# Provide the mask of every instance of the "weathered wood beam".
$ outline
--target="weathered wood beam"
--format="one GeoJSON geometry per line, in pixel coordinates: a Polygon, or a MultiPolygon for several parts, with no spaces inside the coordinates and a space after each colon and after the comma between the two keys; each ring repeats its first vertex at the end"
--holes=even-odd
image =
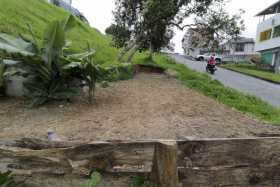
{"type": "Polygon", "coordinates": [[[155,144],[155,150],[153,163],[153,167],[152,171],[151,176],[153,182],[156,187],[178,187],[179,183],[177,167],[177,142],[175,141],[166,142],[158,143],[155,144]]]}
{"type": "Polygon", "coordinates": [[[179,148],[178,157],[178,166],[181,167],[247,167],[260,167],[279,166],[280,162],[280,138],[252,138],[248,139],[221,139],[203,140],[183,141],[178,143],[179,148]]]}
{"type": "Polygon", "coordinates": [[[177,141],[178,148],[175,152],[173,146],[168,146],[170,141],[155,140],[143,141],[116,141],[94,142],[84,144],[75,142],[52,142],[30,139],[26,139],[15,141],[0,141],[0,171],[11,170],[13,173],[21,175],[67,176],[72,175],[84,176],[90,174],[91,170],[96,170],[107,173],[137,173],[141,174],[150,172],[156,145],[156,158],[157,167],[167,168],[164,164],[172,166],[176,168],[175,160],[167,159],[176,157],[167,155],[177,154],[177,165],[179,169],[179,176],[181,180],[184,180],[185,184],[190,186],[213,184],[224,184],[230,186],[235,183],[244,186],[255,183],[260,186],[280,186],[280,138],[274,138],[223,139],[215,139],[193,140],[177,141]],[[166,154],[163,150],[167,150],[166,154]]]}
{"type": "Polygon", "coordinates": [[[187,169],[187,168],[179,170],[180,176],[185,176],[181,180],[183,183],[183,187],[188,187],[197,186],[201,187],[218,186],[227,186],[250,187],[255,187],[259,186],[266,187],[275,187],[280,186],[280,167],[264,167],[260,168],[254,167],[238,167],[236,168],[197,168],[187,169]]]}

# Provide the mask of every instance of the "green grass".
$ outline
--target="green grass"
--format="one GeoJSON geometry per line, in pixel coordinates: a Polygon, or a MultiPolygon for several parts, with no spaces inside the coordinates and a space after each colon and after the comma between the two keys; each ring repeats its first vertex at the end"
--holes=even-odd
{"type": "MultiPolygon", "coordinates": [[[[41,41],[43,32],[47,25],[49,23],[54,20],[62,19],[69,14],[62,9],[50,4],[45,0],[0,0],[0,32],[3,32],[17,36],[21,34],[25,37],[31,39],[30,31],[29,33],[28,29],[27,24],[31,25],[37,39],[41,41]]],[[[77,25],[69,34],[69,39],[72,43],[71,49],[74,51],[81,51],[86,48],[88,42],[97,50],[96,59],[99,61],[106,63],[109,61],[114,61],[118,50],[110,46],[111,39],[107,37],[95,29],[90,27],[86,24],[77,19],[77,25]]]]}
{"type": "Polygon", "coordinates": [[[280,74],[278,74],[271,72],[267,70],[258,69],[255,65],[251,64],[225,64],[227,65],[222,65],[221,67],[238,72],[258,78],[273,82],[278,83],[280,84],[280,74]]]}
{"type": "MultiPolygon", "coordinates": [[[[176,70],[179,74],[178,78],[184,85],[216,100],[219,102],[237,110],[258,118],[267,122],[274,124],[280,124],[280,110],[257,98],[249,95],[244,94],[240,92],[225,86],[218,81],[213,79],[206,74],[193,71],[188,68],[184,65],[178,64],[171,59],[163,55],[155,55],[154,61],[157,65],[163,68],[168,69],[176,70]]],[[[151,61],[142,55],[137,55],[135,62],[141,64],[151,64],[151,61]]]]}

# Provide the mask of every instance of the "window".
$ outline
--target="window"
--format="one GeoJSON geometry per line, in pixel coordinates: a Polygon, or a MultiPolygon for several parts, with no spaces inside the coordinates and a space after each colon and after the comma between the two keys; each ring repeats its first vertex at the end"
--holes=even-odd
{"type": "Polygon", "coordinates": [[[271,29],[261,32],[260,37],[260,41],[263,41],[271,39],[272,31],[272,29],[271,29]]]}
{"type": "Polygon", "coordinates": [[[244,52],[245,46],[245,44],[243,43],[237,43],[235,47],[235,51],[238,52],[244,52]]]}
{"type": "Polygon", "coordinates": [[[273,34],[273,38],[280,37],[280,25],[279,25],[275,27],[274,30],[273,34]]]}

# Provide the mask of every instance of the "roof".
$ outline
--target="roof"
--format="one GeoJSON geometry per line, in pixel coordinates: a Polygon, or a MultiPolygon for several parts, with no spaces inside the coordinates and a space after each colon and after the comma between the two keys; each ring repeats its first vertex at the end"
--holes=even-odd
{"type": "Polygon", "coordinates": [[[273,4],[261,12],[256,15],[257,16],[261,16],[273,14],[280,12],[277,10],[280,10],[280,0],[279,0],[273,4]]]}

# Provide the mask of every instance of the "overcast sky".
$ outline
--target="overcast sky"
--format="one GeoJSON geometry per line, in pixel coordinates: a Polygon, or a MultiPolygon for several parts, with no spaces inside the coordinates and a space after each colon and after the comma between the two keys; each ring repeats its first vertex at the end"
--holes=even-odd
{"type": "MultiPolygon", "coordinates": [[[[90,25],[98,29],[104,33],[105,29],[113,22],[113,17],[112,12],[114,9],[114,0],[73,0],[73,6],[79,9],[86,16],[90,23],[90,25]]],[[[246,11],[244,18],[246,26],[246,31],[242,34],[243,36],[255,38],[256,28],[259,22],[259,18],[253,17],[258,13],[278,0],[231,0],[227,5],[226,9],[232,14],[237,13],[240,8],[246,11]]],[[[184,33],[180,31],[176,31],[176,35],[173,40],[176,45],[176,52],[182,52],[181,45],[181,41],[183,37],[184,33]]]]}

